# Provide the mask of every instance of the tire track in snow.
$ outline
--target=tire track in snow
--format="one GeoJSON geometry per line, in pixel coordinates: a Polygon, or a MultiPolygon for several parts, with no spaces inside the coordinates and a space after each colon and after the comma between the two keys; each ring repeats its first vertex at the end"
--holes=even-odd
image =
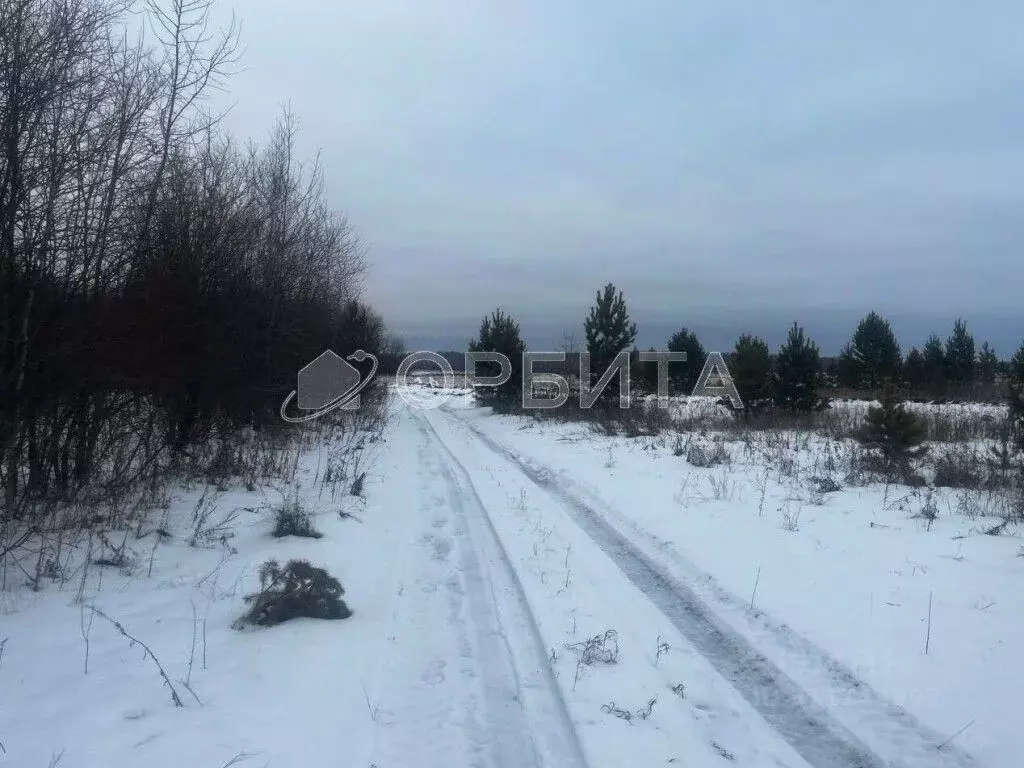
{"type": "Polygon", "coordinates": [[[977,768],[973,759],[951,747],[939,752],[940,738],[889,712],[884,713],[887,735],[895,736],[884,746],[897,747],[897,754],[881,757],[835,718],[758,649],[718,617],[710,606],[691,588],[654,561],[590,505],[559,482],[551,469],[531,464],[446,409],[447,418],[461,426],[489,450],[512,464],[534,484],[556,500],[585,534],[589,536],[718,671],[808,763],[819,768],[977,768]]]}
{"type": "Polygon", "coordinates": [[[428,461],[433,449],[424,439],[415,446],[413,465],[418,476],[416,525],[411,526],[409,545],[411,552],[400,558],[398,588],[387,636],[381,638],[383,650],[372,692],[364,690],[374,726],[374,737],[367,765],[384,768],[416,764],[428,768],[439,768],[457,763],[480,765],[477,759],[484,750],[480,723],[476,716],[480,709],[476,682],[480,679],[465,613],[465,591],[451,556],[458,543],[443,509],[444,500],[428,461]]]}
{"type": "Polygon", "coordinates": [[[436,450],[437,467],[420,467],[440,473],[447,490],[447,505],[458,541],[461,573],[473,622],[478,631],[477,643],[486,722],[484,738],[489,740],[493,764],[501,768],[587,768],[584,754],[550,663],[541,635],[529,608],[521,583],[465,468],[448,449],[424,415],[412,412],[420,433],[436,450]],[[514,640],[509,634],[509,627],[518,633],[514,640]],[[514,684],[514,692],[508,691],[510,677],[514,684]]]}

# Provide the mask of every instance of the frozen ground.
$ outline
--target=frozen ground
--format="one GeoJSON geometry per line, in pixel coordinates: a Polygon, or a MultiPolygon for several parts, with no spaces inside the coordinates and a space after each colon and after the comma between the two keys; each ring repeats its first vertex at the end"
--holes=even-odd
{"type": "Polygon", "coordinates": [[[139,540],[133,573],[97,569],[77,601],[78,584],[0,592],[0,765],[104,768],[248,765],[376,768],[703,766],[871,767],[1018,766],[1024,747],[1016,717],[1024,638],[1024,560],[1015,537],[981,535],[986,523],[945,512],[930,525],[913,517],[921,500],[878,486],[811,493],[798,466],[792,475],[768,467],[772,457],[738,455],[729,467],[702,470],[689,466],[668,440],[600,437],[587,428],[490,415],[461,394],[440,410],[399,409],[366,482],[365,500],[320,494],[317,481],[327,445],[303,455],[296,487],[222,493],[217,508],[240,513],[228,548],[190,548],[184,541],[200,489],[178,493],[171,507],[170,539],[156,548],[150,573],[151,536],[139,540]],[[303,557],[339,576],[354,616],[341,622],[294,621],[269,630],[232,630],[264,559],[303,557]],[[320,540],[270,538],[271,507],[296,492],[317,516],[320,540]],[[184,696],[184,707],[175,709],[153,663],[103,619],[88,620],[92,603],[152,649],[184,696]]]}

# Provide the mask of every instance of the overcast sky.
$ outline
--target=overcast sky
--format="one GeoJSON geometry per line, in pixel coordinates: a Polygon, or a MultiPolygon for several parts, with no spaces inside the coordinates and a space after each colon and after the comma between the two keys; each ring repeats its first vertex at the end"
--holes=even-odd
{"type": "Polygon", "coordinates": [[[776,339],[794,319],[825,335],[849,332],[848,322],[872,308],[904,318],[905,346],[922,343],[926,318],[941,318],[940,334],[961,314],[1007,351],[1024,335],[1024,6],[1019,0],[896,2],[875,0],[723,3],[718,0],[475,0],[235,0],[246,48],[243,71],[231,82],[231,131],[259,139],[287,100],[301,119],[303,149],[322,148],[331,202],[346,212],[370,251],[365,297],[408,339],[466,339],[483,314],[500,305],[517,316],[534,336],[579,325],[597,288],[609,280],[620,286],[649,341],[675,324],[714,328],[725,337],[747,329],[776,339]]]}

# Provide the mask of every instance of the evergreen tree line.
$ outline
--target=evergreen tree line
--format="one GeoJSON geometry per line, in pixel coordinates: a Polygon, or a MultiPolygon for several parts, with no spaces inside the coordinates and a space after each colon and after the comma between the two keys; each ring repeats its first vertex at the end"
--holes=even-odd
{"type": "Polygon", "coordinates": [[[286,111],[263,145],[238,146],[207,110],[207,95],[224,83],[237,59],[237,34],[233,26],[214,34],[206,0],[149,0],[145,8],[146,35],[131,36],[137,18],[118,0],[0,0],[0,473],[4,494],[0,521],[24,515],[34,500],[81,497],[87,490],[144,483],[219,428],[271,424],[299,369],[325,349],[380,349],[385,335],[382,319],[359,300],[364,254],[348,223],[325,204],[320,164],[296,159],[296,119],[286,111]]]}
{"type": "MultiPolygon", "coordinates": [[[[1001,363],[987,341],[976,351],[974,340],[963,321],[958,319],[945,342],[933,334],[921,352],[913,348],[904,359],[890,323],[874,310],[861,320],[830,371],[825,369],[818,346],[798,323],[793,323],[786,341],[773,355],[765,339],[744,333],[725,357],[732,378],[743,401],[746,416],[771,408],[791,413],[809,413],[827,406],[826,393],[839,386],[874,396],[884,396],[886,389],[935,397],[968,396],[979,391],[990,394],[1001,380],[1013,414],[1024,414],[1021,403],[1024,386],[1024,343],[1009,362],[1001,363]]],[[[640,362],[635,344],[637,325],[631,321],[623,293],[610,283],[599,292],[584,324],[587,351],[591,358],[591,383],[595,382],[620,351],[631,350],[632,385],[646,392],[656,392],[657,370],[655,363],[640,362]]],[[[695,334],[684,326],[667,340],[667,350],[686,352],[686,363],[673,364],[669,387],[674,394],[689,394],[697,382],[709,354],[695,334]]],[[[500,310],[485,319],[471,349],[500,351],[516,363],[525,348],[517,321],[500,310]]],[[[521,378],[518,369],[505,387],[479,393],[485,402],[509,409],[519,402],[521,378]]],[[[1024,421],[1020,421],[1018,434],[1024,434],[1024,421]]],[[[618,391],[609,386],[612,397],[618,391]]]]}
{"type": "Polygon", "coordinates": [[[964,398],[993,396],[1000,381],[1004,381],[1012,370],[1012,360],[1002,362],[987,340],[978,347],[964,320],[956,320],[950,335],[944,341],[936,334],[932,334],[921,349],[913,348],[904,356],[888,321],[875,312],[870,312],[858,325],[851,340],[843,349],[832,374],[839,385],[853,390],[877,392],[888,382],[898,383],[920,396],[938,398],[950,396],[964,398]]]}

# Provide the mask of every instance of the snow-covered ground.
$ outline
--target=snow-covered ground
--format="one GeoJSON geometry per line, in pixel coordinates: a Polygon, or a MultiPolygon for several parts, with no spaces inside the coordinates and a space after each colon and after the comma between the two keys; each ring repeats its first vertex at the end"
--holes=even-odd
{"type": "Polygon", "coordinates": [[[706,470],[689,466],[667,439],[598,437],[590,427],[494,416],[479,408],[448,414],[463,429],[477,430],[524,464],[549,472],[555,483],[593,504],[660,562],[686,575],[721,616],[856,731],[858,695],[849,696],[831,683],[849,680],[855,691],[871,688],[870,699],[897,705],[936,732],[954,738],[983,765],[1019,766],[1024,747],[1013,705],[1024,683],[1024,667],[1019,650],[1024,642],[1024,556],[1017,530],[998,537],[983,534],[999,520],[970,519],[955,513],[957,493],[939,490],[933,500],[940,514],[932,524],[916,516],[927,502],[924,492],[872,484],[820,495],[811,488],[812,476],[828,475],[811,439],[791,436],[793,451],[780,450],[775,462],[744,456],[743,445],[730,445],[734,463],[706,470]],[[774,464],[789,457],[798,462],[806,464],[787,477],[774,464]]]}
{"type": "Polygon", "coordinates": [[[1017,695],[1024,683],[1024,558],[1012,530],[999,537],[982,535],[988,521],[959,517],[938,497],[939,517],[930,524],[913,516],[925,501],[908,490],[867,486],[820,494],[807,485],[823,468],[808,440],[770,456],[727,444],[734,461],[705,471],[688,465],[670,438],[607,438],[586,427],[493,415],[459,392],[440,409],[399,406],[366,480],[365,499],[321,493],[326,444],[302,455],[294,485],[252,491],[230,489],[217,497],[218,514],[238,513],[228,545],[195,548],[185,543],[201,488],[176,493],[168,515],[171,537],[153,549],[154,534],[133,541],[134,569],[93,569],[87,585],[48,583],[38,592],[12,587],[0,595],[0,765],[104,768],[248,765],[376,768],[703,766],[843,767],[1018,766],[1024,745],[1017,723],[1017,695]],[[233,630],[262,561],[295,557],[324,566],[344,584],[352,617],[342,621],[295,620],[271,629],[233,630]],[[273,539],[271,508],[296,494],[315,515],[322,539],[273,539]],[[184,707],[174,707],[155,664],[88,606],[95,605],[151,649],[183,696],[184,707]],[[775,458],[795,461],[785,472],[770,463],[775,458]]]}

